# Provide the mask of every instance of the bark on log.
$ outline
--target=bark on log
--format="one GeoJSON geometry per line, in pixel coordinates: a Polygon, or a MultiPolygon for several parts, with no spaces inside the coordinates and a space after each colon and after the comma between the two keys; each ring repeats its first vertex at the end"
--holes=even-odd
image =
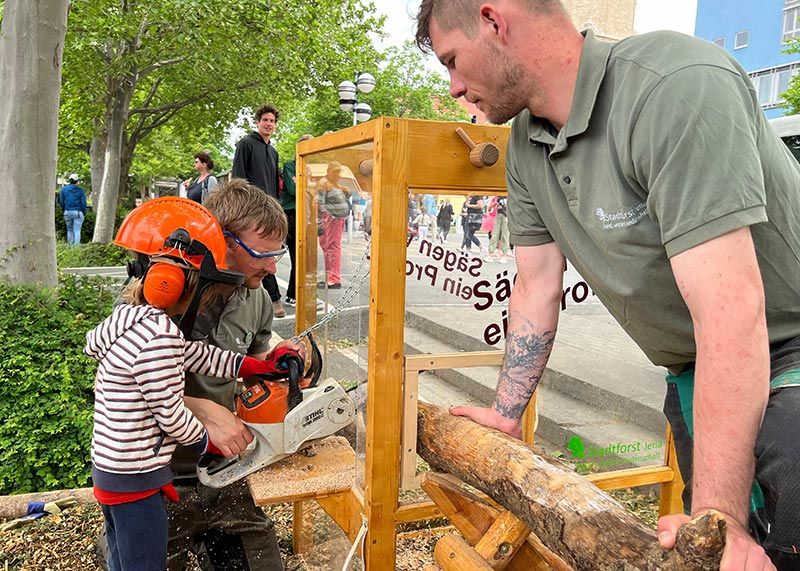
{"type": "Polygon", "coordinates": [[[95,503],[94,493],[92,488],[80,488],[64,490],[4,496],[0,496],[0,519],[12,519],[26,515],[28,503],[33,501],[40,502],[50,502],[72,496],[77,500],[79,504],[95,503]]]}
{"type": "Polygon", "coordinates": [[[615,500],[585,480],[556,459],[537,453],[535,448],[497,431],[483,427],[467,419],[450,415],[445,409],[420,402],[418,416],[418,452],[434,469],[450,473],[482,491],[524,521],[546,546],[578,570],[679,570],[718,570],[725,539],[725,523],[720,514],[712,513],[696,520],[681,529],[675,549],[666,552],[659,547],[655,531],[647,526],[615,500]]]}

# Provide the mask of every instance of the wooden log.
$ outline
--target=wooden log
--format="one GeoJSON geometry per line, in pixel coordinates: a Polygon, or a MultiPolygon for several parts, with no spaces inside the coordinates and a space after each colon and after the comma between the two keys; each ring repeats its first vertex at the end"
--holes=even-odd
{"type": "Polygon", "coordinates": [[[27,507],[29,502],[50,502],[70,497],[74,497],[79,504],[84,504],[95,503],[94,493],[92,488],[79,488],[74,489],[4,496],[0,496],[0,519],[11,519],[23,516],[27,514],[27,507]]]}
{"type": "Polygon", "coordinates": [[[663,551],[657,542],[656,533],[617,502],[556,459],[537,453],[535,448],[495,430],[485,428],[465,418],[452,416],[446,409],[419,402],[418,417],[418,452],[434,469],[450,473],[482,491],[524,521],[546,547],[561,557],[576,570],[604,569],[651,570],[695,570],[718,569],[724,544],[725,524],[721,514],[711,513],[681,528],[675,550],[663,551]]]}

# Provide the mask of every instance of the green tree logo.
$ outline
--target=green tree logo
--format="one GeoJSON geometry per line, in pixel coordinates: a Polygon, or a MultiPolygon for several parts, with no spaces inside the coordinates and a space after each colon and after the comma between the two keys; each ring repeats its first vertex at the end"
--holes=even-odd
{"type": "Polygon", "coordinates": [[[585,455],[585,450],[583,441],[581,437],[574,435],[569,439],[567,448],[570,452],[574,458],[583,459],[585,455]]]}

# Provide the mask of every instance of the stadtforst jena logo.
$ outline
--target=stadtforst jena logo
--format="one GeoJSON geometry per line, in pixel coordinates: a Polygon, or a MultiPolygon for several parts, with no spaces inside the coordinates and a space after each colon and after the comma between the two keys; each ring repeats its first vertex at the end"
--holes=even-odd
{"type": "Polygon", "coordinates": [[[596,207],[595,214],[602,224],[604,229],[612,229],[621,228],[634,225],[646,215],[647,207],[645,202],[643,202],[625,210],[619,210],[615,212],[607,213],[603,207],[596,207]]]}
{"type": "Polygon", "coordinates": [[[572,436],[569,441],[567,447],[571,454],[573,458],[583,459],[585,454],[585,450],[584,446],[583,441],[579,436],[572,436]]]}
{"type": "Polygon", "coordinates": [[[582,461],[577,465],[577,469],[598,468],[604,468],[635,463],[650,462],[661,460],[663,456],[663,450],[665,445],[663,441],[654,441],[616,442],[603,447],[586,443],[579,435],[574,435],[569,438],[566,447],[573,459],[582,461]]]}

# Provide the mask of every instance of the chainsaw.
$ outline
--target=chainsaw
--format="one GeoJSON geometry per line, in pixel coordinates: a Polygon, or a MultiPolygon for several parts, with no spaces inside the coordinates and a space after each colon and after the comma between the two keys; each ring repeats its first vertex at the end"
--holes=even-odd
{"type": "Polygon", "coordinates": [[[312,336],[308,335],[311,347],[310,370],[305,371],[305,362],[296,351],[282,347],[279,355],[273,355],[274,370],[245,380],[247,388],[236,396],[237,414],[254,435],[254,440],[242,455],[226,458],[206,453],[201,457],[197,467],[198,480],[208,487],[221,488],[301,450],[321,438],[334,434],[351,423],[355,417],[355,405],[339,382],[330,380],[318,385],[322,361],[321,354],[312,336]]]}

